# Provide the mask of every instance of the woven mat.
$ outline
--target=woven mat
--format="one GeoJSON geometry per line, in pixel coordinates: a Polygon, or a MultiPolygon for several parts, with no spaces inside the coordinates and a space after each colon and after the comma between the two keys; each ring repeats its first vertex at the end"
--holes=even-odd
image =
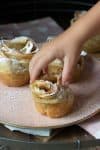
{"type": "Polygon", "coordinates": [[[71,84],[70,86],[72,89],[76,97],[74,108],[72,112],[72,113],[65,117],[57,119],[52,119],[47,117],[40,114],[36,111],[32,97],[31,92],[28,86],[15,88],[5,86],[1,84],[0,85],[0,121],[1,123],[5,123],[13,126],[31,128],[37,127],[44,128],[55,128],[72,125],[81,122],[94,115],[100,111],[100,62],[93,58],[87,57],[85,65],[85,68],[81,77],[81,80],[77,83],[71,84]]]}

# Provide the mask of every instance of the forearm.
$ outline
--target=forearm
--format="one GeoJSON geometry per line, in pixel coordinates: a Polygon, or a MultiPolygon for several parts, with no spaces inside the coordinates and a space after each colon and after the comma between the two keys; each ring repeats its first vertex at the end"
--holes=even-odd
{"type": "Polygon", "coordinates": [[[95,35],[100,33],[100,2],[99,2],[93,7],[83,16],[70,27],[64,32],[54,40],[56,41],[54,45],[55,49],[63,48],[67,48],[65,47],[69,44],[68,43],[75,45],[73,46],[78,46],[77,50],[78,48],[81,52],[81,49],[82,45],[91,37],[95,35]],[[67,45],[66,44],[67,42],[67,45]]]}
{"type": "Polygon", "coordinates": [[[83,42],[83,43],[91,37],[95,35],[100,33],[100,2],[99,2],[87,12],[87,14],[82,17],[77,21],[73,24],[71,28],[69,28],[70,32],[74,36],[75,33],[76,38],[82,42],[83,42]]]}

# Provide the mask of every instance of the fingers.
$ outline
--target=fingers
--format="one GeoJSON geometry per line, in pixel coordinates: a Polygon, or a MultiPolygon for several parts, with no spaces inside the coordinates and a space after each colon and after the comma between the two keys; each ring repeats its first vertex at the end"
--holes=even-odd
{"type": "Polygon", "coordinates": [[[30,77],[30,81],[31,83],[34,82],[39,75],[41,71],[42,70],[47,67],[47,66],[54,58],[54,56],[53,55],[49,53],[49,54],[48,56],[48,52],[47,52],[43,54],[43,52],[36,54],[32,59],[29,66],[30,77]]]}
{"type": "Polygon", "coordinates": [[[71,60],[69,57],[65,56],[64,59],[64,65],[62,75],[62,84],[65,85],[69,83],[71,81],[74,69],[76,65],[76,63],[74,62],[76,62],[75,58],[71,58],[71,60]]]}

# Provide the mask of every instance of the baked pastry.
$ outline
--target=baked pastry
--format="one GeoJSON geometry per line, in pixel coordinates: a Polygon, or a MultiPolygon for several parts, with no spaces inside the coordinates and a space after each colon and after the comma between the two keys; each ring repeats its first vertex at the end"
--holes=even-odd
{"type": "Polygon", "coordinates": [[[27,84],[29,81],[29,62],[33,55],[39,50],[37,44],[31,39],[27,37],[16,37],[16,38],[9,40],[1,40],[0,43],[0,81],[9,86],[21,86],[27,84]]]}
{"type": "MultiPolygon", "coordinates": [[[[47,73],[45,74],[41,73],[40,78],[40,79],[47,80],[54,82],[54,83],[58,81],[56,80],[58,76],[61,76],[63,69],[63,61],[62,61],[59,59],[55,59],[55,60],[51,62],[48,66],[47,73]]],[[[85,58],[85,56],[88,54],[84,51],[83,50],[80,56],[79,60],[75,68],[74,67],[74,71],[71,80],[70,78],[70,82],[75,82],[79,80],[82,72],[84,68],[85,58]]],[[[56,37],[48,37],[47,40],[47,42],[49,42],[55,38],[56,37]]],[[[77,16],[79,13],[77,13],[79,12],[75,13],[75,21],[77,17],[77,16]]],[[[80,14],[80,16],[84,14],[87,12],[85,11],[84,10],[82,14],[80,14]]],[[[72,23],[74,21],[73,19],[72,23]]]]}
{"type": "Polygon", "coordinates": [[[74,97],[73,93],[70,88],[66,87],[64,87],[56,83],[52,83],[51,81],[40,80],[36,80],[35,82],[30,85],[32,92],[33,99],[35,103],[36,108],[41,114],[46,115],[49,117],[53,118],[62,117],[66,115],[71,112],[74,104],[74,97]]]}
{"type": "MultiPolygon", "coordinates": [[[[100,52],[100,34],[99,34],[95,36],[94,36],[85,42],[82,48],[84,50],[90,53],[100,52]]],[[[74,18],[71,19],[71,25],[81,17],[87,13],[87,11],[76,11],[74,14],[74,18]]]]}
{"type": "MultiPolygon", "coordinates": [[[[53,83],[57,82],[57,77],[61,76],[63,68],[63,62],[61,60],[57,59],[56,59],[48,65],[48,67],[47,74],[42,74],[40,77],[40,79],[48,80],[53,82],[53,83]]],[[[84,68],[85,56],[81,55],[80,54],[80,58],[74,70],[74,72],[72,76],[72,78],[70,82],[75,82],[79,80],[82,72],[84,68]]]]}
{"type": "Polygon", "coordinates": [[[47,69],[49,80],[51,80],[53,82],[57,82],[57,77],[61,75],[63,68],[63,62],[61,60],[57,59],[56,59],[48,65],[48,71],[47,69]]]}

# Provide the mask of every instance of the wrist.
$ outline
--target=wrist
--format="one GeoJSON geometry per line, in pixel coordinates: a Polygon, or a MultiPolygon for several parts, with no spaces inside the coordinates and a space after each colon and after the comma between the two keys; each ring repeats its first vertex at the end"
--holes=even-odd
{"type": "Polygon", "coordinates": [[[78,25],[72,26],[70,27],[67,32],[68,36],[70,40],[70,42],[71,42],[78,46],[78,47],[82,47],[86,40],[87,40],[87,36],[86,33],[88,32],[85,32],[85,26],[83,30],[82,26],[84,25],[80,25],[76,24],[78,25]]]}

